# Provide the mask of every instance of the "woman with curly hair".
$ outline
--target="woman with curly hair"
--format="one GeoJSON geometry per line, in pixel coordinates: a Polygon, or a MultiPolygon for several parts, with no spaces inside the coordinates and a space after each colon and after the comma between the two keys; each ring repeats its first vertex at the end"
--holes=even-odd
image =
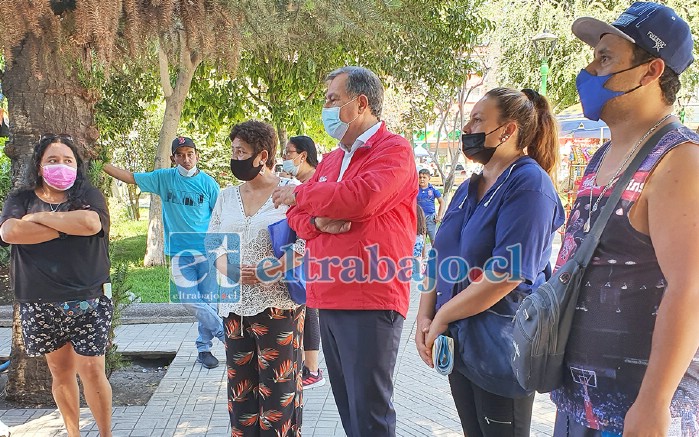
{"type": "MultiPolygon", "coordinates": [[[[262,261],[274,257],[273,248],[268,226],[285,219],[286,205],[275,209],[271,196],[275,188],[292,182],[288,179],[281,179],[274,174],[273,169],[277,139],[273,127],[260,121],[248,121],[234,126],[229,136],[232,146],[231,172],[243,184],[222,190],[213,211],[206,245],[214,260],[217,270],[240,284],[240,299],[236,302],[227,302],[222,297],[218,312],[224,319],[228,380],[228,406],[233,436],[300,436],[302,404],[302,339],[304,324],[304,306],[296,304],[291,298],[285,284],[279,280],[281,269],[269,269],[261,274],[262,261]],[[229,258],[222,235],[236,234],[239,238],[240,272],[229,258]]],[[[303,252],[303,246],[299,241],[294,249],[303,252]]]]}

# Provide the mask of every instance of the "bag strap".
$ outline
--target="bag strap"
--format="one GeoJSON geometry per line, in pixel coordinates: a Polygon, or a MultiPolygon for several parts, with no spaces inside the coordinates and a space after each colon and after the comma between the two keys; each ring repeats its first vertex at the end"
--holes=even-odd
{"type": "Polygon", "coordinates": [[[622,175],[617,181],[615,186],[609,198],[602,209],[597,219],[574,256],[583,268],[587,266],[595,250],[598,245],[603,231],[611,215],[632,177],[636,172],[644,160],[656,146],[665,134],[674,129],[682,127],[682,123],[672,122],[660,129],[648,139],[637,153],[622,175]]]}

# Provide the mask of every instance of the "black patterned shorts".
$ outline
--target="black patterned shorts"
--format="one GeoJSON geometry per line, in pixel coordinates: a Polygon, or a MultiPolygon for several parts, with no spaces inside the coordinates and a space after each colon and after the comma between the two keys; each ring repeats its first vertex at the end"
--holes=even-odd
{"type": "Polygon", "coordinates": [[[70,342],[77,354],[84,356],[97,356],[105,354],[107,346],[113,311],[113,305],[111,300],[104,296],[95,299],[83,312],[64,311],[55,303],[20,303],[20,316],[24,343],[26,351],[29,356],[38,356],[53,352],[70,342]]]}

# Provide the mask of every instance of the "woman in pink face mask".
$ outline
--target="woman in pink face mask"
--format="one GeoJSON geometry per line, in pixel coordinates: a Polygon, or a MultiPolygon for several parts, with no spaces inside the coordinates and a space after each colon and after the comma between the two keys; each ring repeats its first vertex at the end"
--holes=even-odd
{"type": "Polygon", "coordinates": [[[112,390],[105,375],[104,360],[113,311],[109,272],[108,244],[110,219],[104,197],[85,177],[83,161],[70,136],[49,134],[42,137],[34,150],[31,172],[33,187],[13,191],[6,199],[0,219],[0,245],[12,244],[11,257],[15,298],[19,302],[23,339],[27,354],[31,356],[45,355],[52,377],[52,392],[70,437],[79,436],[79,390],[76,374],[82,379],[85,398],[95,418],[101,436],[111,436],[111,414],[112,390]]]}

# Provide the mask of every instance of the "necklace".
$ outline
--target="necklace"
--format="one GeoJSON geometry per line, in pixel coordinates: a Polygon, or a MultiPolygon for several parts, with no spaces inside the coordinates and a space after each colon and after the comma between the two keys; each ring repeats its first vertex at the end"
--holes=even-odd
{"type": "Polygon", "coordinates": [[[54,209],[54,204],[50,203],[48,203],[50,208],[51,212],[56,212],[61,206],[66,201],[62,202],[57,204],[56,205],[54,209]]]}
{"type": "Polygon", "coordinates": [[[66,199],[57,204],[54,203],[50,201],[50,197],[46,191],[45,189],[43,193],[45,199],[44,202],[48,204],[51,211],[52,212],[57,212],[60,207],[68,200],[66,199]]]}
{"type": "MultiPolygon", "coordinates": [[[[634,156],[639,146],[644,142],[646,138],[656,130],[658,126],[668,119],[673,114],[669,113],[653,125],[638,141],[626,156],[621,164],[617,169],[614,175],[606,185],[593,205],[593,196],[594,188],[596,185],[597,173],[595,173],[592,186],[590,189],[590,197],[589,201],[590,211],[586,222],[583,229],[585,233],[590,232],[592,213],[597,211],[601,200],[609,189],[614,183],[625,168],[630,158],[634,156]]],[[[601,158],[601,163],[605,158],[607,153],[611,147],[611,142],[601,158]]]]}

